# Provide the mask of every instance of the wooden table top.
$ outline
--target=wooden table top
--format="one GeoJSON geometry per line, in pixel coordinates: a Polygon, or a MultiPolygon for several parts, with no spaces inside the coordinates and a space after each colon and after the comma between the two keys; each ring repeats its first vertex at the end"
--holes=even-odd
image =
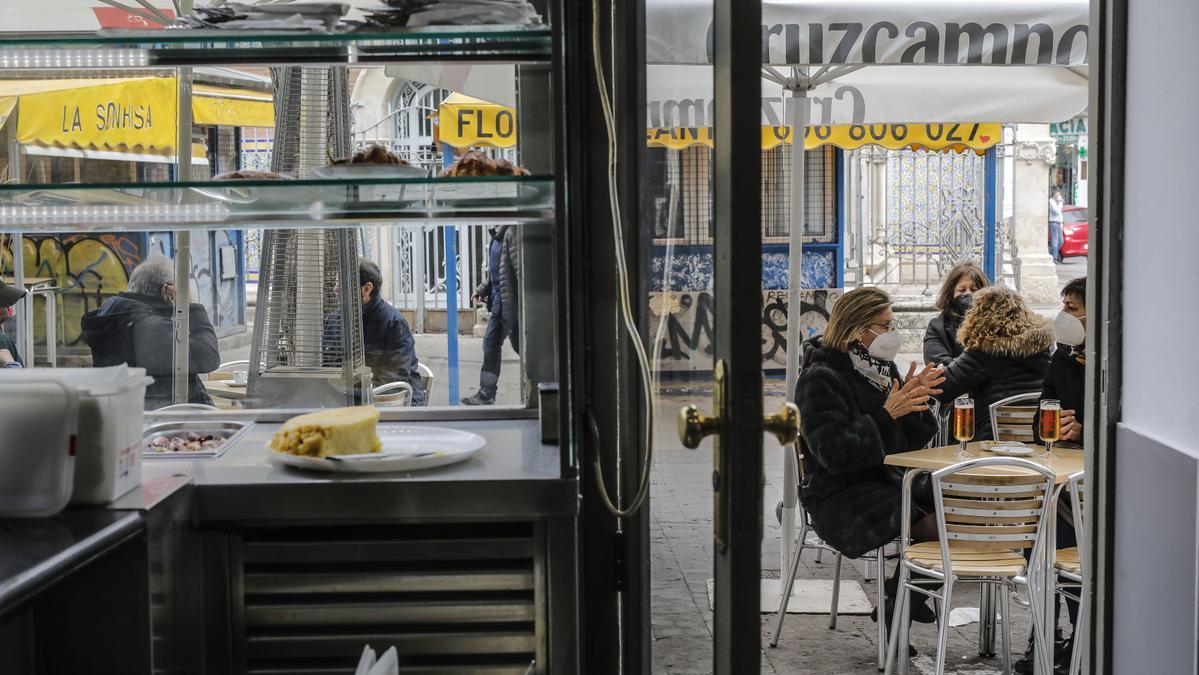
{"type": "Polygon", "coordinates": [[[232,380],[232,373],[223,373],[215,372],[209,374],[209,379],[203,383],[206,390],[212,397],[238,401],[245,400],[247,387],[245,385],[235,386],[231,384],[232,380]]]}
{"type": "MultiPolygon", "coordinates": [[[[47,284],[52,284],[56,282],[56,279],[52,277],[24,277],[23,282],[26,287],[32,287],[47,284]]],[[[14,278],[10,276],[6,276],[2,278],[6,284],[13,284],[14,278]]]]}
{"type": "MultiPolygon", "coordinates": [[[[974,442],[967,444],[967,458],[957,456],[961,445],[927,448],[911,452],[888,455],[884,464],[908,468],[926,469],[935,471],[969,459],[1005,457],[1010,456],[998,454],[983,450],[981,443],[974,442]]],[[[1069,476],[1084,469],[1084,454],[1081,448],[1055,447],[1051,456],[1043,458],[1043,446],[1032,446],[1034,455],[1021,457],[1043,466],[1056,473],[1056,483],[1065,483],[1069,476]]],[[[984,467],[977,471],[977,475],[1006,475],[1022,473],[1022,469],[1011,467],[984,467]]]]}

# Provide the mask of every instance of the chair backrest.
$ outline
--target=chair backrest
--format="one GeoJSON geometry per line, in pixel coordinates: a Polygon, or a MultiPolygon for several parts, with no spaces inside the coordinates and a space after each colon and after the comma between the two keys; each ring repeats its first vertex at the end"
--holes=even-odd
{"type": "Polygon", "coordinates": [[[1067,483],[1067,487],[1070,497],[1071,514],[1075,531],[1076,540],[1081,556],[1087,556],[1087,535],[1085,513],[1085,472],[1078,472],[1070,476],[1067,483]]]}
{"type": "Polygon", "coordinates": [[[972,459],[932,473],[932,486],[938,528],[947,574],[951,573],[949,550],[951,542],[964,542],[974,549],[993,550],[1014,550],[1037,547],[1042,541],[1044,516],[1053,497],[1055,474],[1043,466],[1027,460],[1007,457],[972,459]]]}
{"type": "Polygon", "coordinates": [[[398,381],[384,384],[372,389],[372,398],[374,405],[381,407],[405,407],[411,405],[413,388],[408,382],[398,381]]]}
{"type": "Polygon", "coordinates": [[[435,374],[429,367],[422,363],[418,363],[417,366],[421,381],[425,391],[425,399],[427,403],[431,398],[433,387],[436,380],[435,374]]]}
{"type": "Polygon", "coordinates": [[[232,372],[236,370],[248,370],[250,364],[249,360],[233,360],[235,361],[226,362],[219,365],[216,370],[220,372],[232,372]]]}
{"type": "Polygon", "coordinates": [[[1029,392],[1008,397],[992,403],[989,410],[993,439],[999,441],[1015,441],[1035,443],[1034,429],[1041,392],[1029,392]]]}
{"type": "Polygon", "coordinates": [[[156,412],[182,411],[193,410],[212,411],[220,409],[212,405],[193,403],[181,403],[166,406],[156,409],[156,412]]]}

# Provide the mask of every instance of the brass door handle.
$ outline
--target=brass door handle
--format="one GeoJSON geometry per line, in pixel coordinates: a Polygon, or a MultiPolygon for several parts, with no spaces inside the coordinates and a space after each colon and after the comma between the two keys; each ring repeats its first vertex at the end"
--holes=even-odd
{"type": "Polygon", "coordinates": [[[678,427],[680,440],[687,449],[696,449],[702,440],[707,436],[719,431],[721,424],[719,416],[707,416],[700,412],[696,406],[690,405],[680,408],[678,427]]]}
{"type": "Polygon", "coordinates": [[[764,417],[763,422],[764,430],[773,433],[781,445],[785,446],[795,442],[799,434],[799,411],[797,406],[790,402],[785,402],[775,414],[764,417]]]}

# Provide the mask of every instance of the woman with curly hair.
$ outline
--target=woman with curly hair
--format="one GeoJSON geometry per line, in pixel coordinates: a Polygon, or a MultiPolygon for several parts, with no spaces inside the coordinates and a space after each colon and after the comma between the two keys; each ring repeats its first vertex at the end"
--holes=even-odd
{"type": "MultiPolygon", "coordinates": [[[[942,393],[936,397],[946,405],[965,393],[971,393],[979,410],[987,411],[991,404],[1009,396],[1041,390],[1049,364],[1054,340],[1053,326],[1050,321],[1033,313],[1015,291],[1000,287],[989,287],[977,292],[958,332],[958,339],[964,351],[946,367],[942,393]]],[[[991,440],[993,436],[989,414],[985,412],[977,417],[975,440],[991,440]]]]}

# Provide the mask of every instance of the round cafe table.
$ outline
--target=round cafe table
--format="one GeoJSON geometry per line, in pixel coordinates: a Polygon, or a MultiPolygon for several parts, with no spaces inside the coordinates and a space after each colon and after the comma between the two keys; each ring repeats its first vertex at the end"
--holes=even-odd
{"type": "MultiPolygon", "coordinates": [[[[884,459],[884,464],[915,470],[936,471],[972,459],[1007,456],[986,451],[980,442],[967,443],[965,455],[960,455],[960,444],[922,449],[914,451],[889,455],[884,459]]],[[[1050,469],[1055,474],[1055,485],[1062,485],[1074,474],[1084,470],[1084,454],[1083,449],[1056,444],[1050,456],[1044,456],[1043,446],[1031,445],[1034,455],[1020,457],[1050,469]]],[[[1054,556],[1047,551],[1040,563],[1044,572],[1038,576],[1037,592],[1042,593],[1044,613],[1043,627],[1054,626],[1055,618],[1053,614],[1056,575],[1053,569],[1054,556]]],[[[980,648],[993,654],[995,614],[993,602],[989,593],[983,593],[980,602],[980,648]]],[[[1020,473],[1022,469],[1011,467],[984,467],[977,470],[977,475],[1010,475],[1020,473]]],[[[1056,542],[1056,501],[1045,524],[1045,537],[1048,542],[1056,542]]],[[[1051,675],[1051,671],[1045,671],[1043,663],[1038,659],[1036,672],[1040,675],[1051,675]]],[[[1045,631],[1050,637],[1053,631],[1045,631]]]]}
{"type": "Polygon", "coordinates": [[[208,378],[204,383],[205,388],[211,397],[229,403],[224,407],[240,407],[246,398],[247,387],[243,385],[233,385],[234,373],[215,371],[208,374],[208,378]]]}

